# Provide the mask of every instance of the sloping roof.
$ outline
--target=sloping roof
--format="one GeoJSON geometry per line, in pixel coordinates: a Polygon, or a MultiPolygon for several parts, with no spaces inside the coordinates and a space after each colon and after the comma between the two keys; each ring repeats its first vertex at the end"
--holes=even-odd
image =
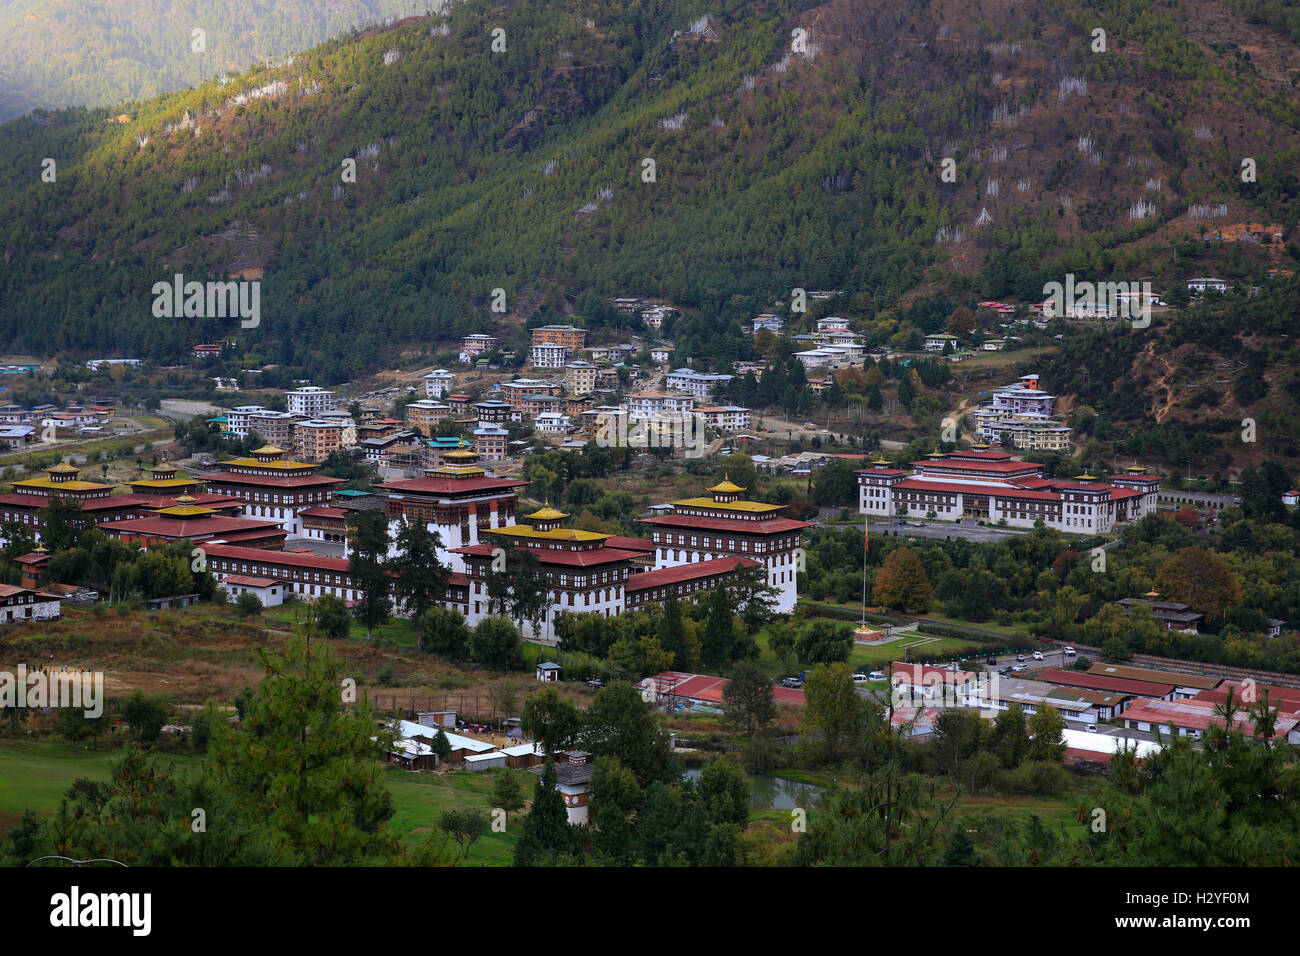
{"type": "Polygon", "coordinates": [[[729,574],[741,568],[754,567],[758,566],[758,562],[748,559],[731,557],[713,559],[695,563],[663,568],[631,575],[625,585],[625,592],[634,592],[724,574],[729,574]]]}
{"type": "Polygon", "coordinates": [[[1046,669],[1038,673],[1039,679],[1057,686],[1074,686],[1124,694],[1130,696],[1165,697],[1174,690],[1174,685],[1116,678],[1110,676],[1055,669],[1046,669]]]}

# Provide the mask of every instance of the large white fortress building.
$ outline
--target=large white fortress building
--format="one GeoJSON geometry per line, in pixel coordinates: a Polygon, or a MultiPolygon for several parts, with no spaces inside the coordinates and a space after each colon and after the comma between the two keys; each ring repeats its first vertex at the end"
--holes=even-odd
{"type": "Polygon", "coordinates": [[[1012,527],[1032,527],[1040,520],[1048,527],[1075,534],[1092,534],[1110,531],[1116,524],[1138,520],[1155,510],[1160,480],[1139,467],[1129,468],[1105,482],[1087,473],[1072,479],[1044,478],[1041,465],[1013,458],[1010,454],[978,446],[973,450],[945,454],[935,451],[922,461],[913,462],[911,471],[891,467],[888,462],[878,458],[871,467],[858,472],[861,514],[959,521],[971,517],[996,524],[1003,520],[1012,527]]]}

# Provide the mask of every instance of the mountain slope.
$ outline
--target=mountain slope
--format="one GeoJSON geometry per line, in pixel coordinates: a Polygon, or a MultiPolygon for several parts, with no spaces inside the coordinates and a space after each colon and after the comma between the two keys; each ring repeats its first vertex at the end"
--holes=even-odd
{"type": "Polygon", "coordinates": [[[435,4],[396,0],[153,0],[116,0],[112,3],[90,3],[83,0],[0,0],[0,121],[38,107],[103,106],[148,97],[197,84],[224,72],[239,72],[260,61],[307,48],[361,26],[424,11],[435,4]]]}
{"type": "Polygon", "coordinates": [[[227,334],[276,348],[279,361],[324,354],[339,380],[376,366],[391,346],[491,328],[509,333],[537,307],[559,314],[579,291],[657,293],[733,323],[797,287],[845,289],[849,314],[885,319],[915,299],[1017,294],[1032,302],[1065,273],[1114,280],[1210,273],[1249,278],[1295,261],[1299,112],[1291,84],[1300,55],[1272,26],[1235,20],[1225,5],[1101,0],[1080,4],[932,0],[898,9],[882,0],[804,4],[736,1],[705,11],[695,2],[536,3],[472,4],[316,48],[287,64],[145,102],[120,126],[103,111],[39,114],[0,126],[0,144],[14,160],[0,176],[6,270],[0,274],[0,332],[15,350],[110,351],[175,359],[195,342],[227,334]],[[261,274],[262,326],[244,333],[230,321],[154,319],[150,289],[179,270],[188,277],[261,274]],[[1282,245],[1203,244],[1200,230],[1237,222],[1283,223],[1282,245]],[[1089,49],[1095,24],[1111,24],[1106,54],[1089,49]],[[1241,155],[1258,160],[1258,183],[1239,181],[1241,155]],[[58,158],[58,183],[39,182],[42,157],[58,158]],[[1231,44],[1204,28],[1217,18],[1231,26],[1231,44]],[[792,30],[808,30],[806,53],[791,53],[792,30]],[[508,314],[488,311],[496,288],[506,291],[508,314]],[[956,159],[957,182],[940,180],[945,156],[956,159]],[[342,182],[341,164],[356,159],[356,182],[342,182]],[[505,52],[490,49],[495,28],[505,30],[505,52]],[[1190,205],[1205,206],[1212,219],[1189,219],[1190,205]],[[1137,202],[1151,203],[1146,219],[1129,218],[1137,202]],[[646,158],[655,160],[655,182],[643,181],[646,158]]]}

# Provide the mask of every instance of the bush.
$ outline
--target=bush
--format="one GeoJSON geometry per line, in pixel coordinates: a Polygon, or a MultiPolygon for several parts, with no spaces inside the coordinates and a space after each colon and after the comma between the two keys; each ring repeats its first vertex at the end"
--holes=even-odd
{"type": "Polygon", "coordinates": [[[323,595],[315,601],[318,628],[326,636],[333,639],[347,638],[351,632],[352,617],[345,600],[335,595],[323,595]]]}
{"type": "Polygon", "coordinates": [[[240,594],[235,603],[240,614],[245,617],[251,617],[260,614],[265,606],[257,595],[247,591],[240,594]]]}
{"type": "Polygon", "coordinates": [[[997,789],[1005,793],[1038,796],[1050,796],[1059,794],[1065,791],[1069,785],[1070,779],[1069,773],[1059,764],[1036,761],[1027,761],[1018,768],[1002,772],[997,778],[997,789]]]}

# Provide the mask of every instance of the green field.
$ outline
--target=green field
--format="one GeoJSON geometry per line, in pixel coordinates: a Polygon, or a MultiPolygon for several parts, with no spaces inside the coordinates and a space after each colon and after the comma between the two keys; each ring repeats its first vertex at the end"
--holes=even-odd
{"type": "MultiPolygon", "coordinates": [[[[28,808],[45,817],[54,813],[73,781],[81,777],[107,781],[114,763],[122,757],[119,750],[93,751],[58,743],[23,740],[0,740],[0,836],[6,834],[28,808]]],[[[393,797],[395,813],[390,823],[398,837],[407,846],[415,846],[436,830],[436,823],[442,810],[473,806],[491,812],[491,791],[499,771],[435,773],[414,773],[386,765],[383,777],[393,797]]],[[[471,849],[467,861],[471,865],[509,865],[518,837],[520,815],[511,816],[505,833],[488,833],[471,849]]],[[[157,758],[162,765],[184,773],[197,768],[202,756],[161,754],[157,758]]],[[[538,777],[523,770],[505,771],[519,777],[525,797],[530,800],[538,777]]]]}
{"type": "MultiPolygon", "coordinates": [[[[955,657],[968,656],[982,652],[980,646],[972,642],[923,634],[916,632],[907,632],[898,640],[877,646],[870,646],[855,644],[849,658],[849,663],[857,670],[879,669],[883,665],[898,660],[903,660],[909,650],[914,655],[950,654],[955,657]]],[[[797,669],[793,663],[788,667],[780,661],[770,648],[770,631],[763,629],[756,638],[760,651],[758,662],[765,672],[774,677],[787,676],[791,669],[797,669]]],[[[855,625],[850,622],[835,622],[843,629],[852,631],[855,625]]],[[[803,623],[802,628],[811,627],[812,621],[803,623]]]]}

